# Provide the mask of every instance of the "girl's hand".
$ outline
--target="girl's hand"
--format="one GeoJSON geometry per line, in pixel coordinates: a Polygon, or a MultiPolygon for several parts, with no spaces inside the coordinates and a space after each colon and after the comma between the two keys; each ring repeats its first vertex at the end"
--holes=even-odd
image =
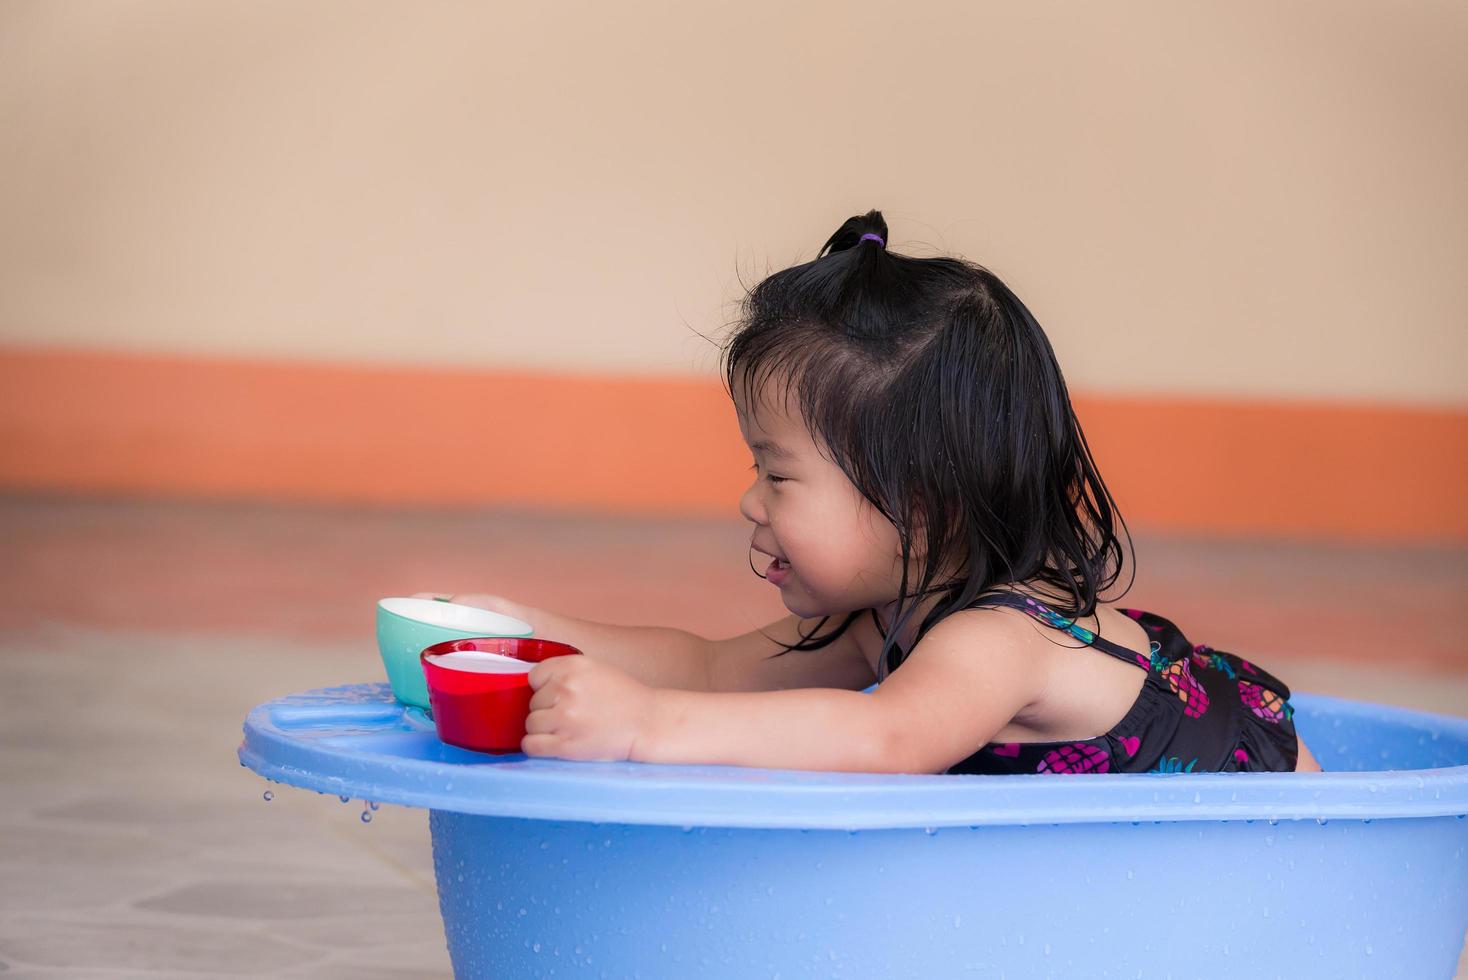
{"type": "Polygon", "coordinates": [[[547,756],[586,761],[632,761],[638,737],[644,737],[652,716],[657,691],[620,670],[582,655],[565,655],[544,660],[529,672],[528,681],[534,690],[521,751],[530,756],[547,756]]]}

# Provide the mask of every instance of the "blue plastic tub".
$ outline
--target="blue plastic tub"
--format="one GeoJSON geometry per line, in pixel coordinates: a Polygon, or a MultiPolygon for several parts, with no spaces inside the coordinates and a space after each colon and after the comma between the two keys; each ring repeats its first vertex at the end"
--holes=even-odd
{"type": "Polygon", "coordinates": [[[428,808],[447,945],[458,977],[824,978],[1073,977],[1452,977],[1468,917],[1468,721],[1317,696],[1293,697],[1298,728],[1328,772],[1321,774],[1118,774],[1071,776],[906,776],[573,762],[471,753],[441,744],[421,711],[396,704],[386,685],[360,685],[291,696],[260,705],[247,717],[240,761],[269,779],[329,793],[428,808]]]}

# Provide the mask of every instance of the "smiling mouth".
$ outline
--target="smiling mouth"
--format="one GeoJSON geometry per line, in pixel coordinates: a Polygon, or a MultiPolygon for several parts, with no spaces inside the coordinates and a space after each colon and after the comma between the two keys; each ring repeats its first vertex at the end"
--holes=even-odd
{"type": "Polygon", "coordinates": [[[775,554],[764,549],[755,544],[751,543],[750,548],[754,551],[765,555],[773,560],[780,562],[787,568],[789,564],[788,560],[781,558],[775,554]]]}

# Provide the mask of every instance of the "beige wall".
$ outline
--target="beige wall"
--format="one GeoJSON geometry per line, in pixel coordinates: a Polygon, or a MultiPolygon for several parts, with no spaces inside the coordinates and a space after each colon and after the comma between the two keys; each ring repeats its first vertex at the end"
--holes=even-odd
{"type": "Polygon", "coordinates": [[[1039,315],[1076,389],[1464,403],[1468,297],[1468,4],[1339,0],[1305,3],[621,3],[7,2],[0,12],[0,343],[277,357],[673,374],[711,371],[711,351],[691,330],[717,331],[745,279],[808,257],[846,215],[877,206],[888,214],[895,248],[915,254],[957,250],[1002,274],[1039,315]]]}

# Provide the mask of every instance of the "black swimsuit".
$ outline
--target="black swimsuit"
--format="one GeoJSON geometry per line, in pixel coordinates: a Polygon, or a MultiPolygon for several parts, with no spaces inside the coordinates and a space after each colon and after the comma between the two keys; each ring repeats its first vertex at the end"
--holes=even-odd
{"type": "Polygon", "coordinates": [[[975,607],[999,604],[1019,609],[1103,652],[1143,668],[1148,672],[1137,699],[1116,727],[1096,738],[1053,742],[991,743],[946,771],[957,774],[1258,771],[1294,771],[1298,747],[1287,686],[1272,675],[1236,655],[1190,644],[1178,627],[1160,616],[1134,609],[1119,610],[1140,623],[1151,641],[1147,656],[1086,631],[1036,600],[1008,592],[981,598],[975,607]]]}

